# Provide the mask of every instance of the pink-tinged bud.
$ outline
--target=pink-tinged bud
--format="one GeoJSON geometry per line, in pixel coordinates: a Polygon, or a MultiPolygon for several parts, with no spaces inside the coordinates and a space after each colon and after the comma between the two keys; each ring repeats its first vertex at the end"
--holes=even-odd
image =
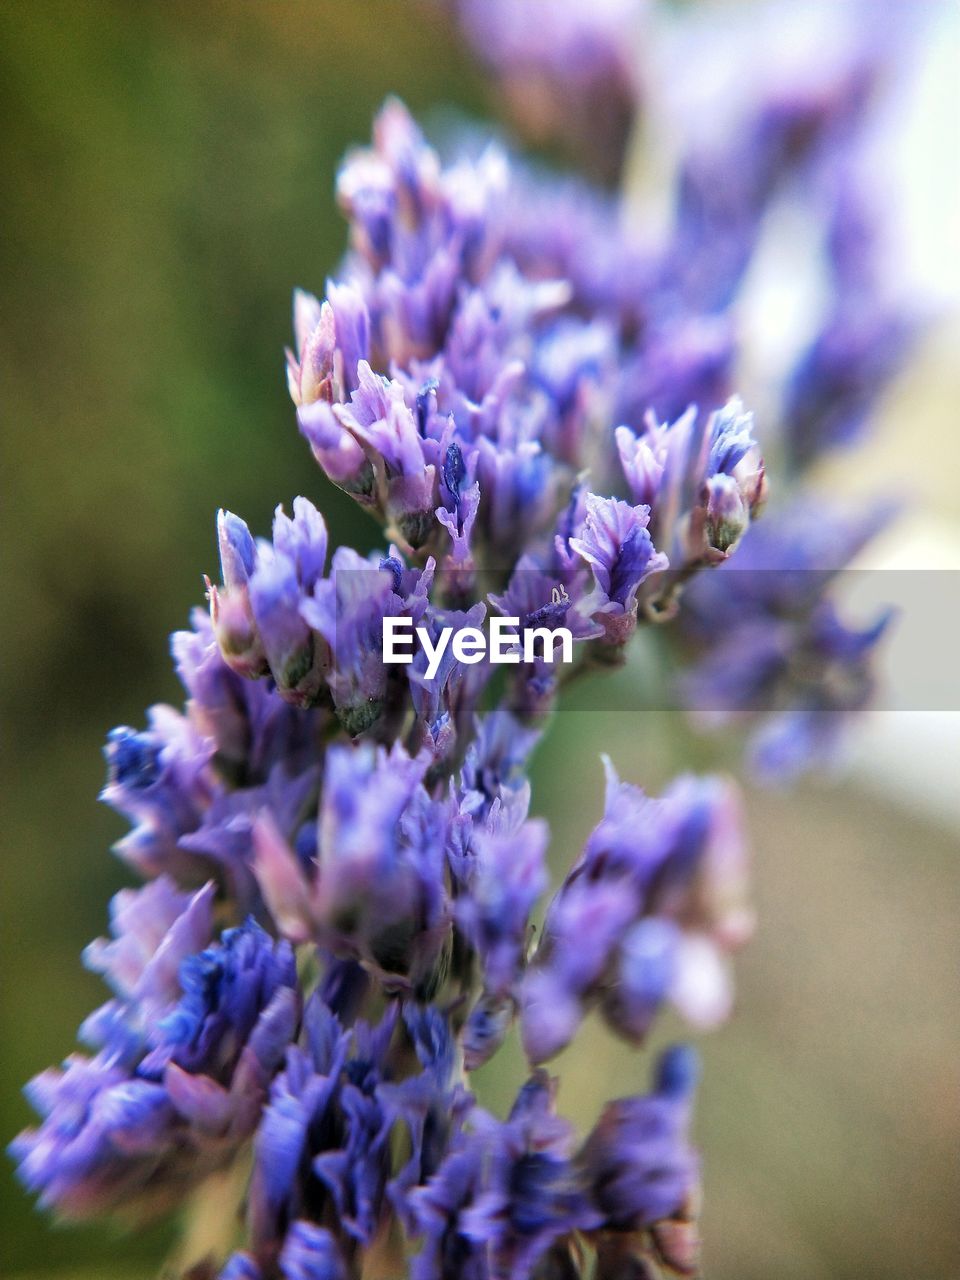
{"type": "Polygon", "coordinates": [[[370,336],[369,314],[362,292],[351,284],[334,284],[328,284],[328,299],[322,303],[312,295],[301,290],[294,291],[294,319],[295,351],[286,350],[289,393],[298,409],[320,402],[344,402],[358,386],[357,370],[360,362],[369,358],[370,336]]]}
{"type": "Polygon", "coordinates": [[[263,897],[281,934],[296,944],[308,941],[313,931],[313,915],[311,907],[311,890],[295,855],[280,833],[268,812],[264,811],[255,821],[253,827],[254,860],[253,869],[263,897]]]}
{"type": "Polygon", "coordinates": [[[765,465],[761,458],[748,455],[737,470],[736,475],[744,499],[748,507],[751,519],[756,518],[765,506],[768,488],[765,465]]]}
{"type": "Polygon", "coordinates": [[[713,1029],[723,1024],[729,1016],[733,1005],[733,985],[728,963],[716,944],[709,938],[697,933],[685,933],[680,939],[674,962],[674,970],[669,993],[671,1001],[684,1018],[693,1026],[705,1030],[713,1029]]]}
{"type": "Polygon", "coordinates": [[[221,509],[218,513],[217,521],[222,587],[217,587],[205,578],[214,633],[225,661],[240,675],[256,678],[267,673],[268,667],[252,611],[248,584],[256,566],[257,553],[253,539],[245,522],[232,513],[221,509]]]}
{"type": "Polygon", "coordinates": [[[373,468],[360,445],[341,420],[342,414],[340,408],[321,400],[299,408],[297,415],[299,429],[310,445],[315,458],[331,482],[352,495],[361,505],[372,506],[377,502],[374,492],[375,480],[373,468]]]}
{"type": "Polygon", "coordinates": [[[228,1090],[207,1075],[189,1073],[171,1061],[164,1071],[164,1085],[169,1097],[178,1114],[209,1136],[220,1136],[226,1133],[233,1117],[234,1103],[228,1090]]]}
{"type": "Polygon", "coordinates": [[[334,349],[337,344],[337,327],[334,323],[333,308],[329,302],[324,302],[314,328],[303,342],[300,352],[300,362],[296,389],[293,394],[293,402],[298,406],[333,399],[333,365],[334,349]]]}
{"type": "Polygon", "coordinates": [[[755,914],[750,895],[750,851],[745,831],[740,792],[732,781],[722,779],[718,783],[718,797],[714,809],[710,836],[697,883],[695,899],[695,912],[702,926],[724,951],[733,951],[744,945],[752,936],[755,926],[755,914]]]}
{"type": "Polygon", "coordinates": [[[269,668],[251,611],[249,597],[246,587],[236,591],[219,590],[207,577],[206,583],[213,629],[224,661],[237,673],[248,678],[258,678],[268,673],[269,668]]]}
{"type": "Polygon", "coordinates": [[[694,1193],[688,1199],[688,1203],[677,1216],[663,1220],[653,1226],[651,1233],[658,1257],[663,1264],[677,1274],[686,1277],[696,1277],[700,1271],[700,1259],[701,1247],[700,1234],[694,1202],[699,1197],[694,1193]]]}
{"type": "Polygon", "coordinates": [[[321,317],[322,304],[314,295],[304,290],[296,288],[293,295],[293,324],[296,349],[298,353],[302,351],[306,343],[317,327],[321,317]]]}
{"type": "Polygon", "coordinates": [[[359,386],[358,372],[360,363],[370,359],[370,318],[362,290],[349,283],[337,283],[330,281],[328,285],[328,300],[334,316],[336,348],[334,356],[334,399],[344,402],[359,386]]]}

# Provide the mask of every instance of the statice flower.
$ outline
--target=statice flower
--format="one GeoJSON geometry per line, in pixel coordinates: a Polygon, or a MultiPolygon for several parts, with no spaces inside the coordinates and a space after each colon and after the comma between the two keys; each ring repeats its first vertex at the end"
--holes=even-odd
{"type": "MultiPolygon", "coordinates": [[[[110,935],[84,954],[114,993],[80,1028],[86,1049],[27,1087],[41,1121],[11,1145],[23,1183],[61,1217],[143,1216],[177,1209],[215,1173],[244,1186],[207,1255],[183,1261],[192,1280],[341,1280],[375,1271],[427,1280],[614,1280],[698,1271],[699,1161],[689,1136],[696,1069],[691,1050],[676,1046],[657,1060],[650,1093],[610,1101],[586,1136],[557,1111],[557,1084],[542,1067],[573,1042],[588,1015],[640,1050],[666,1003],[697,1029],[719,1025],[733,1006],[731,955],[750,937],[749,859],[735,782],[687,773],[652,798],[608,767],[604,814],[551,897],[548,823],[531,815],[530,758],[570,680],[624,664],[637,630],[674,665],[685,699],[702,720],[751,719],[750,759],[761,773],[783,776],[821,759],[873,689],[870,660],[889,618],[850,625],[829,595],[835,575],[891,516],[885,508],[858,521],[793,482],[819,452],[860,433],[912,327],[882,273],[881,208],[849,164],[891,55],[890,42],[850,29],[824,64],[798,57],[787,78],[745,75],[709,130],[690,127],[683,101],[667,104],[679,141],[667,170],[673,206],[664,226],[636,198],[542,171],[497,140],[475,155],[442,158],[395,99],[377,116],[371,146],[350,152],[336,182],[350,249],[320,298],[298,289],[286,376],[298,427],[322,473],[381,527],[382,543],[369,555],[331,542],[321,511],[302,496],[258,539],[238,514],[218,514],[219,579],[172,648],[186,704],[151,708],[145,728],[122,726],[108,735],[105,801],[131,823],[116,852],[145,883],[114,898],[110,935]],[[777,385],[759,389],[779,420],[756,419],[735,392],[745,360],[742,295],[777,203],[790,197],[820,226],[829,283],[827,305],[777,385]],[[516,1024],[528,1067],[509,1115],[493,1115],[471,1092],[471,1074],[493,1059],[516,1024]],[[506,628],[502,674],[482,647],[506,628]],[[406,658],[388,658],[387,634],[406,633],[406,658]]],[[[619,168],[644,79],[634,0],[472,4],[451,6],[537,132],[567,131],[606,177],[619,168]]],[[[705,67],[697,21],[678,17],[668,43],[705,67]]]]}

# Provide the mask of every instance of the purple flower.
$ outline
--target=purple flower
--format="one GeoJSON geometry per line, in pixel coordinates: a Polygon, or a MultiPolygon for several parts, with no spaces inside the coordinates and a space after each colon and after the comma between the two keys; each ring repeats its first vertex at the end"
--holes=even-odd
{"type": "Polygon", "coordinates": [[[348,406],[334,406],[332,411],[342,426],[357,440],[373,468],[375,489],[380,509],[406,544],[416,549],[426,542],[434,527],[433,513],[437,503],[437,451],[434,442],[424,440],[418,430],[414,414],[405,402],[401,384],[377,376],[364,360],[357,368],[358,386],[348,406]]]}
{"type": "Polygon", "coordinates": [[[162,876],[139,890],[119,890],[111,902],[112,940],[98,939],[84,950],[84,964],[90,969],[103,975],[118,997],[88,1017],[81,1034],[85,1040],[97,1046],[108,1043],[111,1052],[123,1060],[137,1059],[146,1045],[146,1031],[161,1018],[180,995],[180,966],[209,942],[212,926],[212,884],[193,895],[177,891],[169,878],[162,876]]]}
{"type": "Polygon", "coordinates": [[[450,535],[452,546],[450,554],[451,565],[458,572],[458,581],[462,583],[464,571],[472,569],[471,540],[480,505],[480,487],[477,481],[468,484],[469,474],[461,446],[455,441],[447,445],[443,455],[441,491],[445,504],[438,507],[435,514],[437,519],[450,535]]]}
{"type": "Polygon", "coordinates": [[[830,765],[842,750],[844,732],[852,715],[869,705],[877,686],[871,665],[874,651],[894,619],[894,610],[886,610],[865,627],[854,628],[840,620],[830,602],[825,600],[810,618],[807,626],[792,639],[791,664],[816,674],[806,679],[788,672],[784,681],[794,705],[762,722],[754,734],[749,757],[755,774],[765,781],[785,782],[794,779],[812,767],[830,765]]]}
{"type": "MultiPolygon", "coordinates": [[[[591,575],[581,557],[572,549],[570,537],[563,539],[558,533],[553,556],[526,554],[521,557],[511,575],[505,591],[500,595],[490,594],[490,601],[500,615],[519,618],[519,636],[538,627],[554,628],[561,625],[569,629],[574,640],[579,641],[595,638],[602,634],[602,628],[589,617],[591,575]]],[[[573,530],[582,530],[585,522],[581,519],[573,526],[573,530]]]]}
{"type": "Polygon", "coordinates": [[[615,431],[620,463],[634,499],[648,504],[653,538],[667,548],[680,572],[685,576],[699,567],[721,563],[735,549],[753,517],[760,512],[766,492],[764,465],[753,434],[753,415],[744,412],[741,402],[734,396],[701,427],[693,407],[672,424],[659,425],[654,417],[649,415],[639,435],[624,426],[615,431]]]}
{"type": "Polygon", "coordinates": [[[317,701],[323,682],[324,652],[318,650],[299,609],[302,595],[310,593],[323,574],[327,548],[327,531],[320,513],[305,498],[297,498],[292,520],[278,506],[275,518],[273,543],[254,545],[245,524],[236,517],[220,512],[223,589],[210,587],[211,617],[225,660],[241,675],[271,674],[282,695],[296,705],[309,707],[317,701]],[[244,628],[239,638],[228,630],[235,618],[242,618],[244,628]]]}
{"type": "Polygon", "coordinates": [[[212,623],[225,658],[240,675],[258,677],[267,671],[267,663],[253,618],[249,594],[249,579],[254,570],[256,553],[252,537],[245,523],[232,513],[221,510],[218,514],[218,532],[223,586],[218,588],[207,581],[212,623]]]}
{"type": "Polygon", "coordinates": [[[298,406],[311,404],[318,400],[330,400],[333,395],[333,368],[336,338],[333,308],[329,302],[320,303],[314,296],[297,289],[294,294],[293,318],[297,354],[286,350],[288,385],[292,400],[298,406]]]}
{"type": "Polygon", "coordinates": [[[416,1280],[451,1280],[459,1276],[466,1280],[488,1280],[489,1270],[486,1249],[472,1239],[463,1218],[480,1189],[484,1158],[484,1145],[474,1134],[460,1131],[455,1137],[441,1166],[424,1185],[415,1189],[409,1198],[414,1234],[423,1237],[423,1246],[412,1263],[411,1274],[416,1280]]]}
{"type": "Polygon", "coordinates": [[[285,1280],[347,1280],[348,1272],[335,1238],[329,1230],[306,1221],[296,1221],[290,1228],[279,1261],[280,1270],[285,1280]]]}
{"type": "Polygon", "coordinates": [[[637,595],[640,586],[648,576],[664,571],[668,566],[667,556],[655,550],[648,528],[651,508],[644,506],[633,507],[618,499],[604,499],[590,493],[586,498],[586,516],[581,534],[569,541],[570,548],[592,567],[595,585],[592,617],[603,627],[606,643],[617,646],[623,645],[636,627],[637,595]]]}
{"type": "Polygon", "coordinates": [[[854,443],[861,435],[879,397],[890,379],[900,368],[910,348],[913,329],[906,316],[873,297],[864,303],[842,306],[830,316],[798,361],[786,386],[783,408],[784,428],[792,465],[799,469],[810,465],[818,456],[830,448],[854,443]]]}
{"type": "Polygon", "coordinates": [[[280,929],[298,942],[312,937],[339,955],[360,960],[389,985],[402,989],[430,987],[451,934],[451,909],[443,874],[451,813],[449,801],[431,799],[423,784],[430,757],[409,758],[398,745],[389,754],[383,748],[338,746],[327,753],[318,826],[315,865],[305,871],[293,851],[270,823],[256,828],[256,873],[267,903],[280,929]]]}
{"type": "Polygon", "coordinates": [[[635,356],[627,355],[622,372],[617,416],[628,421],[639,421],[650,412],[668,422],[680,417],[690,405],[706,406],[725,402],[733,391],[734,364],[738,351],[736,335],[731,322],[725,317],[696,315],[657,323],[635,356]]]}
{"type": "Polygon", "coordinates": [[[666,1051],[658,1061],[654,1092],[647,1096],[624,1098],[607,1104],[578,1156],[595,1203],[603,1217],[605,1231],[639,1232],[681,1212],[698,1186],[699,1162],[687,1139],[693,1089],[696,1082],[696,1057],[689,1048],[678,1046],[666,1051]]]}
{"type": "Polygon", "coordinates": [[[539,1072],[521,1089],[508,1121],[501,1122],[478,1110],[470,1117],[469,1128],[457,1135],[445,1160],[430,1181],[410,1195],[413,1213],[426,1242],[415,1264],[417,1277],[486,1276],[490,1274],[517,1278],[529,1275],[538,1260],[555,1241],[575,1231],[596,1225],[599,1219],[590,1206],[572,1158],[572,1131],[554,1111],[555,1083],[539,1072]]]}
{"type": "Polygon", "coordinates": [[[766,493],[765,469],[753,432],[753,414],[743,413],[740,401],[734,398],[720,411],[711,416],[704,444],[707,450],[706,463],[702,468],[703,482],[698,502],[693,508],[687,538],[687,560],[694,561],[699,557],[710,562],[727,557],[736,546],[765,501],[766,493]]]}
{"type": "Polygon", "coordinates": [[[297,984],[292,950],[284,943],[274,944],[267,934],[251,919],[241,927],[226,930],[217,943],[203,951],[186,957],[180,965],[179,980],[183,992],[175,1007],[158,1023],[155,1034],[157,1044],[140,1069],[152,1072],[171,1062],[187,1073],[202,1072],[215,1079],[232,1069],[238,1046],[247,1042],[256,1026],[269,1059],[276,1061],[287,1040],[275,1041],[270,1019],[260,1022],[261,1012],[269,1007],[278,995],[277,1010],[284,1010],[277,1027],[287,1024],[294,1007],[292,996],[297,984]]]}
{"type": "Polygon", "coordinates": [[[522,721],[532,724],[544,721],[552,709],[559,691],[558,663],[573,659],[574,644],[604,636],[603,627],[591,616],[596,598],[590,591],[591,573],[583,560],[557,535],[552,555],[527,553],[519,559],[503,594],[490,594],[491,604],[500,615],[519,619],[516,634],[518,644],[533,643],[534,661],[525,661],[525,654],[518,655],[519,663],[513,679],[509,708],[522,721]],[[570,658],[566,656],[562,642],[552,635],[561,626],[570,632],[570,658]]]}
{"type": "Polygon", "coordinates": [[[526,764],[542,735],[542,730],[522,725],[504,709],[498,709],[478,719],[474,739],[466,755],[461,776],[461,805],[475,816],[487,816],[494,808],[512,813],[518,822],[525,817],[529,804],[529,783],[525,774],[526,764]]]}
{"type": "Polygon", "coordinates": [[[544,823],[529,820],[513,832],[474,832],[472,839],[469,877],[455,907],[458,926],[481,962],[484,988],[481,998],[470,1013],[464,1033],[465,1064],[470,1071],[480,1067],[499,1047],[509,1028],[514,1010],[514,992],[526,959],[532,909],[548,884],[545,862],[547,831],[544,823]]]}
{"type": "Polygon", "coordinates": [[[354,1054],[346,1069],[346,1079],[342,1082],[338,1099],[341,1121],[339,1141],[314,1156],[312,1170],[330,1195],[341,1225],[349,1237],[369,1247],[375,1237],[383,1208],[390,1165],[389,1139],[394,1119],[377,1093],[386,1069],[385,1060],[394,1026],[393,1014],[389,1012],[379,1027],[372,1029],[361,1023],[356,1027],[354,1054]]]}
{"type": "Polygon", "coordinates": [[[525,1051],[532,1062],[548,1061],[573,1039],[585,1015],[587,1003],[599,989],[619,943],[635,917],[636,907],[634,896],[624,893],[619,882],[593,884],[585,878],[568,882],[551,904],[541,947],[524,977],[520,990],[521,1030],[525,1051]]]}
{"type": "MultiPolygon", "coordinates": [[[[420,647],[407,667],[412,705],[421,722],[432,729],[445,716],[449,725],[450,750],[457,737],[457,726],[462,733],[465,721],[472,720],[474,709],[490,672],[488,667],[470,667],[458,661],[454,654],[452,643],[448,643],[440,656],[435,674],[428,675],[430,664],[425,649],[420,647]]],[[[450,628],[454,634],[467,627],[480,628],[485,618],[486,607],[479,602],[468,611],[442,610],[430,605],[418,622],[427,632],[436,651],[442,629],[450,628]]],[[[437,739],[434,735],[426,745],[436,747],[437,739]]]]}
{"type": "Polygon", "coordinates": [[[411,358],[430,358],[443,343],[461,279],[469,276],[484,244],[483,217],[488,199],[499,183],[498,165],[488,164],[442,172],[436,157],[402,105],[394,99],[386,104],[375,123],[373,148],[351,154],[338,176],[338,196],[351,221],[353,247],[368,274],[372,345],[387,362],[408,363],[411,358]]]}
{"type": "Polygon", "coordinates": [[[312,1261],[318,1245],[317,1260],[353,1261],[359,1246],[370,1246],[391,1209],[409,1224],[408,1194],[435,1172],[472,1101],[453,1081],[455,1047],[446,1020],[436,1010],[410,1005],[403,1010],[408,1040],[420,1065],[411,1067],[405,1045],[397,1037],[396,1007],[391,1008],[376,1028],[361,1022],[348,1032],[317,994],[307,1004],[299,1044],[288,1048],[285,1069],[277,1076],[257,1135],[248,1214],[252,1251],[265,1270],[278,1255],[281,1273],[294,1257],[312,1261]],[[409,1137],[408,1157],[392,1175],[391,1138],[400,1126],[409,1137]],[[340,1230],[333,1237],[319,1225],[335,1222],[340,1230]]]}
{"type": "Polygon", "coordinates": [[[216,752],[216,766],[223,778],[232,783],[243,781],[253,786],[267,781],[277,764],[282,764],[289,773],[296,774],[313,764],[313,742],[322,713],[305,714],[288,705],[266,682],[242,679],[226,664],[216,642],[209,618],[200,609],[193,611],[193,630],[174,633],[171,643],[177,671],[188,695],[188,717],[202,741],[213,740],[216,752]]]}
{"type": "Polygon", "coordinates": [[[311,1135],[327,1131],[332,1137],[337,1131],[333,1110],[341,1072],[348,1054],[349,1039],[325,1005],[315,997],[308,1003],[304,1016],[305,1047],[291,1046],[287,1051],[284,1070],[276,1077],[254,1143],[254,1167],[248,1205],[248,1223],[252,1245],[259,1256],[270,1256],[282,1239],[288,1222],[305,1211],[313,1185],[311,1135]]]}
{"type": "Polygon", "coordinates": [[[413,983],[425,981],[446,940],[450,928],[449,908],[441,876],[449,814],[446,802],[431,800],[422,784],[427,759],[412,760],[397,749],[389,756],[384,751],[339,749],[328,754],[320,822],[317,898],[319,919],[386,972],[408,976],[413,983]]]}
{"type": "Polygon", "coordinates": [[[290,776],[282,766],[274,767],[265,785],[237,790],[223,790],[213,801],[197,829],[180,837],[179,848],[194,856],[193,860],[221,882],[229,895],[242,910],[259,909],[261,905],[252,869],[253,833],[255,823],[267,815],[276,829],[292,840],[303,840],[303,815],[315,804],[320,781],[320,767],[314,764],[298,776],[290,776]]]}
{"type": "Polygon", "coordinates": [[[152,709],[148,731],[119,728],[110,734],[107,745],[108,781],[101,798],[133,821],[135,828],[116,845],[117,853],[145,875],[168,874],[185,887],[195,887],[214,875],[242,911],[255,910],[260,903],[251,871],[250,833],[254,814],[268,810],[281,831],[293,837],[302,807],[317,781],[317,765],[311,761],[319,712],[298,714],[274,690],[238,677],[225,663],[213,638],[211,624],[198,610],[195,631],[176,633],[173,646],[181,678],[191,696],[184,716],[165,706],[152,709]]]}
{"type": "Polygon", "coordinates": [[[310,445],[315,458],[330,481],[351,495],[363,506],[376,509],[375,480],[373,467],[357,439],[342,422],[340,417],[326,401],[319,400],[310,405],[299,407],[297,415],[299,429],[310,445]]]}
{"type": "Polygon", "coordinates": [[[629,1039],[641,1042],[659,1005],[668,998],[696,1025],[712,1025],[726,1016],[732,999],[724,956],[748,939],[753,918],[746,901],[748,862],[733,788],[715,779],[681,778],[658,800],[647,797],[636,787],[620,782],[608,761],[606,811],[548,909],[540,946],[520,988],[522,1035],[528,1056],[536,1063],[554,1056],[572,1039],[589,1007],[599,1002],[609,1026],[629,1039]]]}
{"type": "Polygon", "coordinates": [[[648,304],[658,265],[654,247],[636,219],[623,220],[621,203],[616,197],[575,176],[548,174],[526,165],[518,157],[512,157],[511,181],[497,210],[499,214],[497,229],[505,250],[526,276],[536,280],[564,280],[570,289],[570,304],[575,313],[600,314],[635,329],[639,319],[648,317],[648,304]]]}
{"type": "Polygon", "coordinates": [[[894,617],[889,609],[861,628],[842,621],[827,593],[833,578],[890,516],[886,505],[854,515],[842,515],[822,503],[817,522],[808,523],[806,503],[799,498],[750,532],[738,554],[737,568],[697,582],[684,600],[684,631],[697,643],[694,659],[680,681],[681,698],[698,720],[713,728],[745,713],[755,725],[749,753],[754,771],[765,780],[787,780],[816,765],[827,763],[838,750],[850,715],[868,705],[874,692],[873,655],[894,617]]]}
{"type": "Polygon", "coordinates": [[[484,1176],[478,1193],[461,1217],[461,1231],[477,1246],[489,1249],[493,1273],[519,1279],[529,1274],[537,1260],[559,1238],[598,1224],[572,1158],[573,1133],[568,1123],[555,1114],[556,1081],[539,1071],[521,1088],[507,1122],[496,1122],[479,1115],[473,1120],[479,1137],[486,1145],[484,1176]]]}
{"type": "Polygon", "coordinates": [[[28,1092],[43,1121],[39,1129],[25,1131],[11,1146],[22,1182],[65,1217],[82,1217],[115,1209],[156,1212],[177,1203],[185,1188],[230,1161],[256,1126],[268,1082],[294,1032],[297,1014],[293,957],[283,943],[275,946],[253,923],[227,932],[203,951],[187,952],[211,927],[209,888],[194,896],[159,939],[144,918],[161,898],[168,919],[176,906],[169,887],[158,881],[141,903],[122,897],[115,911],[116,941],[90,950],[89,962],[109,975],[119,996],[85,1023],[84,1035],[99,1051],[93,1059],[76,1056],[33,1080],[28,1092]]]}
{"type": "Polygon", "coordinates": [[[416,1212],[410,1196],[435,1175],[474,1107],[474,1099],[455,1079],[457,1072],[457,1046],[447,1017],[434,1008],[409,1005],[404,1008],[404,1022],[422,1071],[398,1083],[382,1083],[378,1090],[378,1096],[390,1117],[406,1130],[410,1151],[409,1158],[387,1185],[387,1195],[406,1232],[413,1237],[418,1233],[416,1212]]]}
{"type": "Polygon", "coordinates": [[[294,404],[303,409],[319,401],[343,401],[357,386],[356,372],[359,362],[369,358],[369,318],[362,292],[353,285],[329,282],[328,299],[322,303],[301,289],[294,292],[294,330],[297,354],[287,350],[288,385],[294,404]]]}
{"type": "Polygon", "coordinates": [[[473,841],[474,871],[467,885],[467,893],[458,901],[457,923],[482,961],[486,995],[503,995],[516,979],[524,956],[531,911],[547,884],[545,857],[548,834],[545,823],[531,820],[525,823],[514,833],[477,833],[473,841]]]}
{"type": "Polygon", "coordinates": [[[84,953],[113,991],[80,1029],[88,1049],[28,1088],[42,1122],[12,1144],[23,1182],[63,1216],[173,1208],[213,1172],[252,1169],[234,1253],[195,1268],[231,1280],[338,1280],[382,1266],[423,1280],[576,1280],[590,1247],[598,1280],[648,1276],[657,1265],[695,1275],[697,1159],[687,1137],[694,1077],[689,1054],[673,1049],[661,1058],[651,1094],[612,1101],[585,1142],[556,1111],[556,1083],[536,1068],[506,1120],[482,1111],[461,1081],[501,1047],[516,1017],[532,1065],[559,1054],[594,1010],[613,1033],[642,1046],[665,1002],[699,1027],[720,1022],[732,1004],[729,955],[749,937],[748,860],[735,788],[723,779],[680,776],[656,799],[608,773],[604,813],[549,905],[536,949],[531,921],[547,881],[547,826],[530,818],[529,758],[564,683],[550,653],[526,653],[503,678],[437,648],[443,630],[515,618],[518,641],[570,634],[574,672],[619,663],[639,622],[664,624],[650,644],[676,664],[686,697],[715,717],[756,716],[750,751],[760,772],[790,773],[836,746],[838,725],[870,697],[870,660],[889,618],[853,627],[831,605],[828,584],[889,513],[839,519],[817,495],[802,491],[758,525],[767,479],[752,419],[732,390],[742,359],[743,286],[785,192],[821,230],[827,292],[821,322],[785,379],[760,390],[793,468],[861,429],[911,327],[883,272],[888,259],[857,136],[894,46],[889,35],[834,16],[808,56],[778,6],[758,19],[746,63],[695,17],[678,19],[667,56],[634,46],[639,0],[455,3],[523,123],[540,137],[557,130],[606,177],[617,168],[639,98],[638,55],[652,58],[650,84],[668,84],[667,133],[678,135],[672,220],[582,183],[535,172],[497,145],[444,162],[396,100],[377,116],[371,146],[349,154],[336,184],[351,247],[324,299],[297,291],[287,374],[299,426],[322,470],[384,528],[383,552],[329,551],[325,520],[306,498],[276,512],[270,540],[255,540],[239,516],[218,514],[221,582],[172,646],[187,705],[152,708],[146,729],[118,728],[108,737],[105,800],[132,821],[117,852],[150,883],[115,897],[110,934],[84,953]],[[706,65],[731,76],[709,125],[684,128],[684,96],[707,84],[706,65]],[[383,661],[387,619],[419,627],[408,664],[383,661]]]}
{"type": "Polygon", "coordinates": [[[170,870],[187,881],[205,878],[196,871],[196,860],[183,855],[178,847],[181,836],[198,826],[216,791],[217,783],[211,764],[215,744],[199,733],[189,719],[168,707],[158,706],[149,711],[150,729],[139,733],[124,726],[110,732],[105,750],[109,776],[100,798],[135,823],[133,831],[116,845],[118,854],[148,877],[170,870]]]}
{"type": "Polygon", "coordinates": [[[322,640],[329,650],[331,659],[327,680],[337,714],[343,726],[353,737],[369,730],[381,717],[387,706],[390,672],[382,660],[383,619],[407,612],[403,601],[393,589],[395,578],[389,565],[385,571],[348,548],[341,547],[334,554],[330,577],[317,582],[312,595],[304,597],[299,605],[302,619],[322,640]]]}
{"type": "Polygon", "coordinates": [[[848,163],[851,144],[861,136],[879,81],[888,71],[910,20],[898,14],[885,24],[870,23],[870,6],[855,4],[845,8],[823,4],[807,5],[802,15],[790,15],[782,4],[772,3],[761,7],[745,21],[718,23],[714,14],[692,21],[671,50],[672,59],[660,72],[674,77],[682,66],[693,86],[709,86],[710,98],[687,102],[680,124],[691,139],[681,159],[674,268],[689,299],[699,306],[720,310],[733,300],[749,264],[764,215],[789,182],[799,178],[813,191],[824,173],[848,163]],[[694,131],[691,126],[707,107],[713,113],[712,128],[694,131]],[[701,68],[703,75],[690,74],[691,66],[701,68]]]}
{"type": "Polygon", "coordinates": [[[278,689],[292,700],[309,707],[316,699],[323,682],[322,672],[315,661],[313,638],[300,613],[301,588],[297,578],[295,564],[289,557],[265,545],[259,552],[257,567],[250,584],[250,600],[262,646],[278,689]]]}

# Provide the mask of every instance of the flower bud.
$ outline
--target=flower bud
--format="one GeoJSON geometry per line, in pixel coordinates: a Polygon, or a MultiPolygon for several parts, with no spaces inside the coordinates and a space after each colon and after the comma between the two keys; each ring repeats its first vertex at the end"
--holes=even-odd
{"type": "Polygon", "coordinates": [[[334,313],[329,301],[319,305],[316,297],[296,289],[294,297],[294,326],[299,358],[287,351],[288,386],[292,399],[298,407],[333,398],[332,382],[336,336],[334,313]]]}
{"type": "Polygon", "coordinates": [[[748,527],[750,520],[750,513],[737,480],[732,476],[720,473],[710,478],[704,487],[705,522],[704,527],[708,547],[725,555],[733,550],[748,527]]]}
{"type": "Polygon", "coordinates": [[[294,563],[290,557],[266,544],[262,545],[256,570],[250,581],[250,603],[265,654],[279,691],[287,700],[304,707],[314,705],[323,682],[311,630],[300,614],[301,592],[294,563]]]}

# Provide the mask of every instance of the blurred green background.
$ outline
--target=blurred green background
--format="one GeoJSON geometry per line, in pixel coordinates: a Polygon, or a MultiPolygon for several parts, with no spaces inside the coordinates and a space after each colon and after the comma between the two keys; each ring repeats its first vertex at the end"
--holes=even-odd
{"type": "MultiPolygon", "coordinates": [[[[0,342],[3,501],[1,518],[3,850],[0,866],[0,1136],[5,1142],[30,1118],[20,1084],[72,1048],[73,1029],[104,992],[77,962],[81,947],[105,928],[108,895],[129,879],[107,850],[123,826],[97,803],[103,734],[116,723],[141,724],[146,702],[179,699],[164,639],[202,598],[201,572],[216,569],[213,513],[225,504],[265,531],[274,505],[304,491],[327,511],[334,538],[372,546],[373,532],[322,479],[297,434],[281,368],[294,284],[320,292],[345,243],[331,195],[336,163],[347,145],[367,138],[372,113],[388,91],[400,94],[417,113],[448,102],[489,112],[490,94],[467,56],[409,0],[136,3],[132,0],[8,0],[0,6],[0,71],[6,199],[0,261],[5,301],[0,342]]],[[[960,892],[953,835],[854,791],[809,787],[790,797],[753,797],[761,934],[739,964],[739,1010],[731,1026],[705,1043],[705,1081],[697,1133],[705,1152],[707,1273],[718,1280],[960,1276],[956,937],[960,892]]],[[[569,855],[596,818],[601,790],[597,750],[610,749],[625,775],[654,786],[684,758],[683,738],[672,718],[617,715],[565,711],[536,765],[536,808],[552,817],[560,858],[569,855]]],[[[105,1229],[53,1229],[34,1210],[0,1162],[0,1274],[133,1278],[153,1272],[169,1241],[163,1228],[123,1238],[105,1229]]],[[[597,1034],[587,1052],[563,1064],[566,1105],[587,1122],[605,1094],[641,1088],[646,1066],[597,1034]]]]}

